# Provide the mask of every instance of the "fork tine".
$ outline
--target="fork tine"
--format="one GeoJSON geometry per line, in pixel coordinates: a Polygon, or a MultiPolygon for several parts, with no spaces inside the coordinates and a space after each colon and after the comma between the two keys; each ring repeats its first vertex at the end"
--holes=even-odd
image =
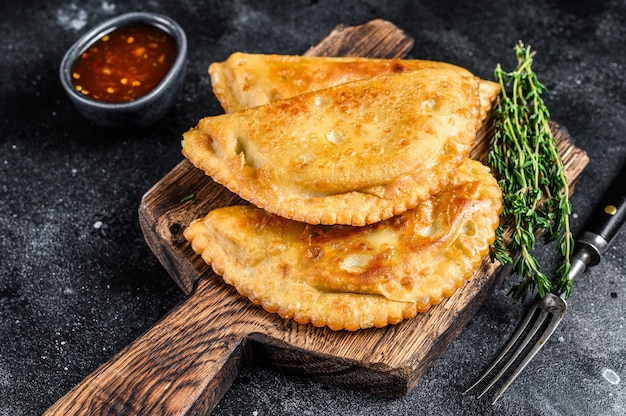
{"type": "Polygon", "coordinates": [[[470,391],[483,381],[495,367],[496,367],[517,341],[524,331],[535,314],[539,306],[534,305],[526,314],[523,320],[519,325],[516,331],[512,336],[509,341],[497,357],[493,360],[491,364],[483,373],[465,392],[466,394],[470,391]]]}
{"type": "MultiPolygon", "coordinates": [[[[541,337],[537,341],[533,347],[522,361],[505,382],[495,396],[492,404],[495,404],[502,395],[539,351],[551,336],[562,320],[562,315],[558,316],[552,312],[552,318],[541,337]]],[[[543,311],[546,316],[551,312],[543,311]]]]}
{"type": "Polygon", "coordinates": [[[486,387],[478,397],[479,398],[483,396],[502,376],[514,362],[520,354],[522,352],[544,323],[549,313],[540,307],[536,305],[532,310],[531,319],[534,315],[536,310],[539,309],[539,314],[525,337],[509,359],[492,380],[486,387]]]}

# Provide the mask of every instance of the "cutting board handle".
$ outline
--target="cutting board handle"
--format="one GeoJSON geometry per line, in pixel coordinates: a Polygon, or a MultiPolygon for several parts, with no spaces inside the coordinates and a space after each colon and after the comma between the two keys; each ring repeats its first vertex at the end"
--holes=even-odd
{"type": "Polygon", "coordinates": [[[43,414],[49,416],[108,414],[125,415],[137,414],[172,415],[208,414],[216,405],[235,379],[244,360],[243,334],[238,334],[239,324],[227,322],[229,314],[229,305],[210,295],[212,282],[208,279],[202,279],[193,294],[164,317],[158,323],[82,381],[43,414]],[[224,321],[224,325],[207,325],[206,322],[224,321]]]}

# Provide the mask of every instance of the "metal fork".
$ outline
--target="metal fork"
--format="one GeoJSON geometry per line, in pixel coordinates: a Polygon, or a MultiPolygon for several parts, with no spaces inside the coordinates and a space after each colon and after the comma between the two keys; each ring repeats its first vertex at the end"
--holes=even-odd
{"type": "MultiPolygon", "coordinates": [[[[517,344],[516,348],[509,359],[487,385],[477,398],[482,397],[504,374],[519,357],[533,339],[540,335],[534,344],[496,394],[492,404],[496,402],[548,340],[564,317],[567,307],[563,294],[548,293],[544,298],[537,296],[518,328],[502,351],[480,377],[467,389],[465,393],[469,392],[481,383],[498,366],[513,347],[517,344]]],[[[580,237],[576,242],[575,249],[570,260],[572,266],[567,278],[572,280],[581,275],[588,267],[599,263],[603,254],[622,227],[626,219],[626,164],[624,164],[621,171],[609,187],[601,202],[593,213],[580,237]]]]}

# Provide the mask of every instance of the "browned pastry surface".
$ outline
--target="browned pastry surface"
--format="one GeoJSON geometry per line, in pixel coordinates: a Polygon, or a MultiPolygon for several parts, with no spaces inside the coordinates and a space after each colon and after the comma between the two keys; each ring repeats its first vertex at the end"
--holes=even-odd
{"type": "Polygon", "coordinates": [[[309,223],[360,225],[374,223],[404,212],[443,189],[471,149],[479,124],[478,78],[460,74],[456,69],[440,68],[427,68],[350,82],[244,110],[202,119],[197,126],[184,134],[183,153],[194,165],[243,198],[268,211],[287,218],[309,223]]]}
{"type": "Polygon", "coordinates": [[[409,318],[448,297],[468,280],[486,255],[498,224],[501,207],[501,192],[489,170],[477,161],[466,159],[448,188],[401,215],[378,223],[362,227],[310,225],[276,216],[254,206],[233,206],[215,209],[204,218],[194,221],[185,231],[185,237],[191,241],[192,247],[220,275],[243,295],[267,310],[298,322],[349,330],[372,327],[380,327],[409,318]]]}
{"type": "MultiPolygon", "coordinates": [[[[448,63],[436,61],[409,59],[379,59],[359,57],[321,57],[266,54],[254,54],[235,52],[226,61],[213,63],[208,67],[213,91],[226,112],[231,112],[262,105],[275,101],[361,79],[365,79],[380,75],[398,73],[426,68],[455,70],[464,76],[473,76],[467,69],[448,63]]],[[[499,84],[486,80],[480,80],[479,91],[481,120],[485,120],[491,109],[492,104],[500,90],[499,84]]]]}

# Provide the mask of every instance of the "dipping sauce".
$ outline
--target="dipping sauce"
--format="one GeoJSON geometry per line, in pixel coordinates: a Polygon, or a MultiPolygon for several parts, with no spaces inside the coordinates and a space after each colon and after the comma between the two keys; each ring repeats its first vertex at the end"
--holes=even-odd
{"type": "Polygon", "coordinates": [[[148,93],[161,82],[172,66],[176,58],[176,46],[174,38],[162,30],[150,25],[138,25],[119,28],[105,35],[82,53],[72,70],[72,79],[75,89],[84,95],[100,101],[116,103],[133,101],[148,93]]]}

